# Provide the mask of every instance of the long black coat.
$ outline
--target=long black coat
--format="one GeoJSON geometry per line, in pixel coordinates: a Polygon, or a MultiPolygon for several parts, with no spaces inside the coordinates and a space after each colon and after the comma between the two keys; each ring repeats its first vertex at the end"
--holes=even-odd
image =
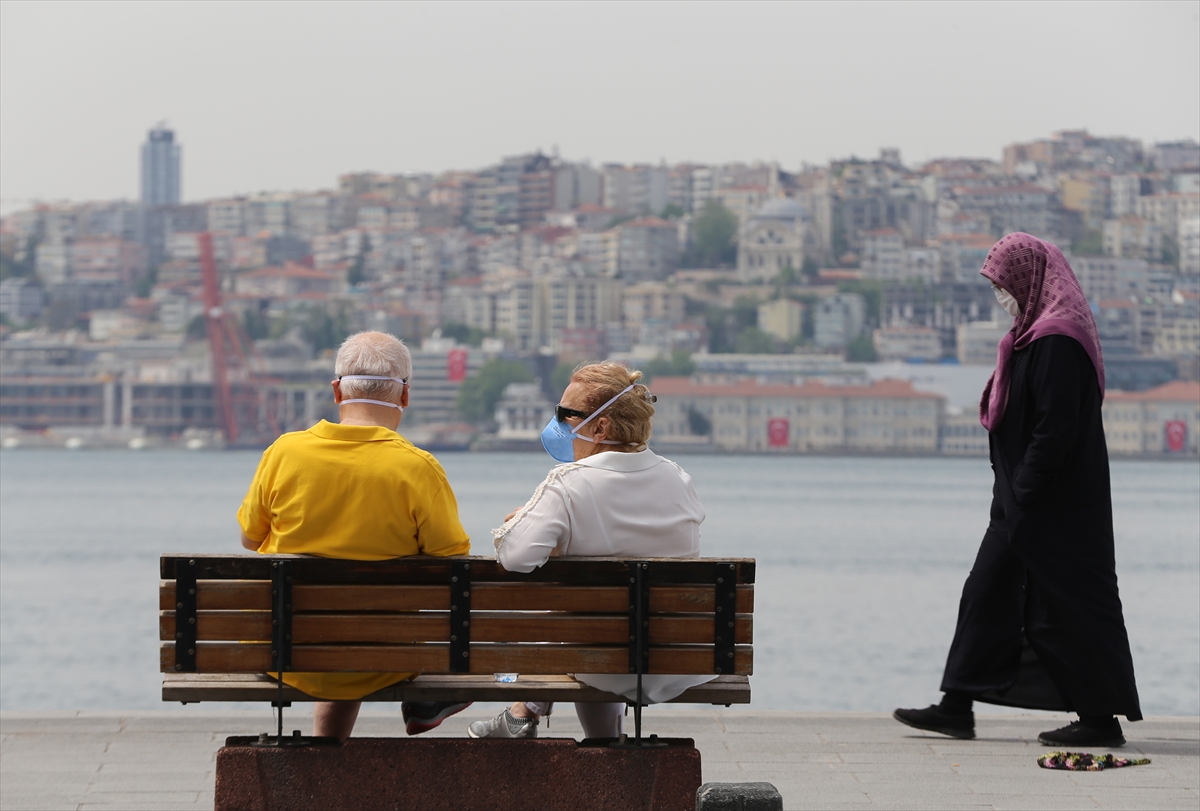
{"type": "Polygon", "coordinates": [[[1072,338],[1052,334],[1014,354],[1008,404],[1001,422],[989,437],[995,478],[990,524],[962,593],[957,627],[940,689],[969,693],[986,702],[1038,709],[1066,710],[1089,716],[1125,715],[1130,721],[1142,718],[1116,578],[1109,469],[1101,415],[1101,394],[1094,366],[1082,346],[1072,338]]]}

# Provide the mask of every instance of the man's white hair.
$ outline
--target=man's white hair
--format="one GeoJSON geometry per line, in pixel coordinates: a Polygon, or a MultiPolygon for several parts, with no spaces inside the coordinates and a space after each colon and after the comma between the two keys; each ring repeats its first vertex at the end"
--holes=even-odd
{"type": "MultiPolygon", "coordinates": [[[[410,379],[412,366],[410,351],[401,340],[390,334],[370,330],[349,336],[340,347],[335,361],[335,373],[339,378],[345,375],[375,375],[392,378],[410,379]]],[[[385,399],[390,401],[399,399],[403,384],[388,380],[346,380],[341,383],[342,396],[347,399],[385,399]]]]}

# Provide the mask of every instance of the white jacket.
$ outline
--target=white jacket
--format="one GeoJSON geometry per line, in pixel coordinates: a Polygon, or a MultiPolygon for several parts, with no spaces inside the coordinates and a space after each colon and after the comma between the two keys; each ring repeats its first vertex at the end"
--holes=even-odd
{"type": "MultiPolygon", "coordinates": [[[[554,467],[529,500],[503,527],[492,530],[499,563],[508,571],[529,572],[545,563],[553,553],[560,555],[610,557],[697,557],[699,553],[699,527],[705,516],[689,475],[673,462],[646,450],[634,453],[606,452],[554,467]]],[[[657,703],[671,699],[690,687],[713,680],[716,675],[643,675],[643,696],[645,703],[657,703]]],[[[574,674],[577,680],[636,701],[636,675],[574,674]]]]}

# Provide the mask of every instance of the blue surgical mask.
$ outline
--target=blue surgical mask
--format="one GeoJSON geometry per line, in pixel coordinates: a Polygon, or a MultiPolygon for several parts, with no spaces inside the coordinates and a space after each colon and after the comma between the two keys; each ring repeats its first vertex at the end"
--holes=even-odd
{"type": "MultiPolygon", "coordinates": [[[[372,375],[345,375],[339,376],[338,380],[353,380],[357,379],[370,380],[390,380],[400,383],[404,386],[408,385],[407,379],[384,376],[372,375]]],[[[341,405],[352,403],[360,403],[384,406],[395,408],[403,413],[403,407],[396,403],[372,399],[360,398],[353,399],[343,399],[341,405]]]]}
{"type": "MultiPolygon", "coordinates": [[[[623,395],[633,389],[635,384],[631,384],[596,410],[574,428],[552,416],[541,434],[541,441],[548,454],[557,461],[565,463],[574,462],[573,439],[579,439],[590,442],[596,442],[590,437],[579,435],[579,430],[623,395]]],[[[611,440],[600,440],[600,444],[620,445],[625,443],[611,440]]]]}

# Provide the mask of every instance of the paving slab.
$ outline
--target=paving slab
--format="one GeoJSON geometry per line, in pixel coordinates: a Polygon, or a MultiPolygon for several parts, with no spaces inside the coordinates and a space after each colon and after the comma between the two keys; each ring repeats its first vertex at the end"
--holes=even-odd
{"type": "MultiPolygon", "coordinates": [[[[886,714],[769,712],[717,708],[661,711],[650,708],[644,716],[644,732],[694,739],[702,754],[705,782],[772,782],[782,794],[785,809],[1200,809],[1200,718],[1154,718],[1124,727],[1130,743],[1118,752],[1127,757],[1151,757],[1151,765],[1095,773],[1053,772],[1037,768],[1036,757],[1048,750],[1036,742],[1037,733],[1066,723],[1058,714],[976,715],[980,739],[966,741],[925,734],[897,724],[886,714]]],[[[0,712],[0,811],[115,809],[212,809],[216,754],[227,736],[275,731],[274,717],[266,710],[224,711],[208,706],[136,712],[0,712]]],[[[398,705],[365,708],[355,731],[362,736],[404,736],[398,705]]],[[[431,737],[464,737],[468,723],[493,716],[501,706],[480,704],[446,721],[431,737]]],[[[539,731],[543,737],[581,737],[580,725],[569,707],[562,707],[539,731]]],[[[298,706],[284,712],[284,729],[311,733],[311,713],[298,706]]]]}

